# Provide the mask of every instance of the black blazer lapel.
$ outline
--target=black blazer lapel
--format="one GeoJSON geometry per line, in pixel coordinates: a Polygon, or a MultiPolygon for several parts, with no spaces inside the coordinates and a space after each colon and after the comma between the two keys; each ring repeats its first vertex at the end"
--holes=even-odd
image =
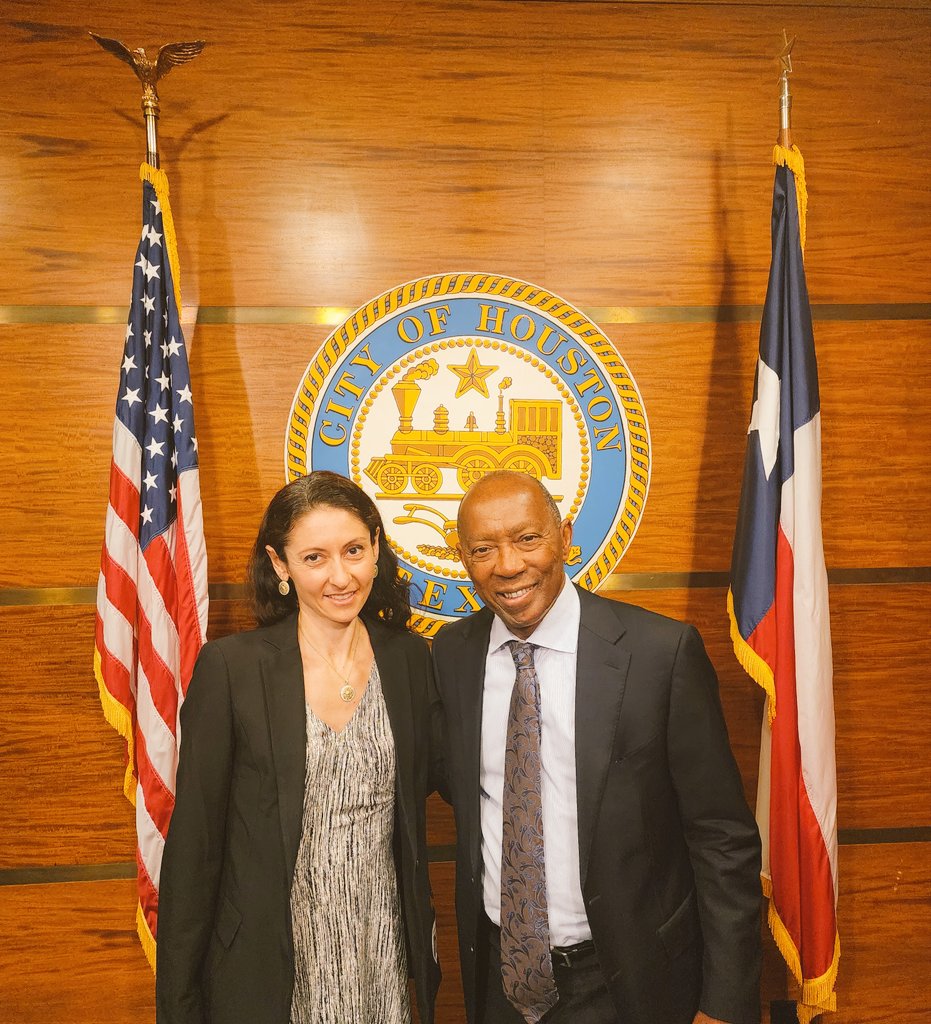
{"type": "Polygon", "coordinates": [[[280,824],[288,879],[293,876],[302,828],[306,764],[306,714],[302,666],[295,615],[268,629],[266,640],[268,653],[259,666],[264,687],[272,753],[277,783],[280,824]]]}
{"type": "Polygon", "coordinates": [[[396,786],[401,821],[407,840],[416,856],[416,816],[414,728],[410,670],[404,646],[386,627],[376,622],[365,622],[376,661],[396,752],[396,786]]]}
{"type": "Polygon", "coordinates": [[[471,618],[458,638],[459,642],[454,654],[454,676],[459,703],[458,710],[467,774],[465,782],[467,804],[471,820],[469,831],[469,846],[472,871],[478,878],[481,856],[481,820],[480,797],[481,743],[481,728],[485,667],[493,616],[486,607],[471,618]]]}
{"type": "Polygon", "coordinates": [[[580,597],[581,612],[576,681],[576,773],[581,881],[584,889],[594,828],[612,754],[614,739],[626,685],[630,653],[617,644],[625,631],[615,612],[605,600],[578,588],[580,597]]]}

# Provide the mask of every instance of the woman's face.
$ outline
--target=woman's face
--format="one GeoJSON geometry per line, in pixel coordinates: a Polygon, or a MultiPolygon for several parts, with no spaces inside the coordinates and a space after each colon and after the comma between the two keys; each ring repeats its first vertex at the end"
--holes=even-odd
{"type": "Polygon", "coordinates": [[[314,621],[348,625],[360,612],[372,589],[378,553],[378,537],[372,542],[366,525],[354,514],[345,510],[326,506],[318,506],[296,520],[286,541],[283,562],[271,546],[265,548],[280,579],[291,579],[306,624],[311,628],[314,621]]]}

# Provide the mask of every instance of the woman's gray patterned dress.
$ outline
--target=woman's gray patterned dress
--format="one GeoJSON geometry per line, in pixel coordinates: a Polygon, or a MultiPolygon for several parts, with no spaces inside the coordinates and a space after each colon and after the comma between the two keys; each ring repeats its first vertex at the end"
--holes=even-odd
{"type": "Polygon", "coordinates": [[[406,958],[392,846],[395,794],[395,750],[377,669],[373,661],[369,683],[351,719],[340,732],[334,732],[307,707],[307,754],[303,828],[291,893],[291,907],[295,962],[295,978],[290,1024],[407,1024],[410,1020],[406,958]]]}

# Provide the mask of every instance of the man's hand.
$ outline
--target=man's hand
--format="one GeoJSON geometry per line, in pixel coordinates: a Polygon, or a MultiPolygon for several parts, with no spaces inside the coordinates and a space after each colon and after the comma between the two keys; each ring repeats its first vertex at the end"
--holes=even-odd
{"type": "Polygon", "coordinates": [[[712,1018],[700,1010],[693,1019],[693,1024],[726,1024],[728,1023],[716,1018],[712,1018]]]}

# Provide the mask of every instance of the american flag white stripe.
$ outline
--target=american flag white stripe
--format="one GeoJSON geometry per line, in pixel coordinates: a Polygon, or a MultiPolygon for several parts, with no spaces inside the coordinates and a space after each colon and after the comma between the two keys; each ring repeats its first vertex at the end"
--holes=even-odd
{"type": "Polygon", "coordinates": [[[173,807],[179,743],[178,713],[197,653],[207,637],[207,576],[189,365],[181,325],[175,274],[170,257],[176,250],[164,174],[143,164],[143,229],[133,273],[133,290],[116,405],[108,506],[98,588],[95,664],[105,715],[127,741],[128,767],[123,789],[136,806],[138,889],[137,925],[144,948],[154,967],[161,857],[173,807]]]}

